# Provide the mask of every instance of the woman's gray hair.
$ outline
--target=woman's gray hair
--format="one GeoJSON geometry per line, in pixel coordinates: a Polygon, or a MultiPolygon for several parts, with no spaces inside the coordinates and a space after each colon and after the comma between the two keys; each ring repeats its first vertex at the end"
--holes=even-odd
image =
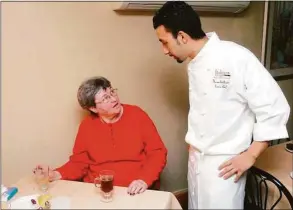
{"type": "Polygon", "coordinates": [[[92,77],[84,81],[80,86],[78,90],[77,96],[79,104],[84,109],[90,110],[88,109],[96,106],[95,101],[95,96],[101,89],[105,89],[104,90],[112,86],[109,80],[103,77],[99,76],[100,77],[92,77]]]}

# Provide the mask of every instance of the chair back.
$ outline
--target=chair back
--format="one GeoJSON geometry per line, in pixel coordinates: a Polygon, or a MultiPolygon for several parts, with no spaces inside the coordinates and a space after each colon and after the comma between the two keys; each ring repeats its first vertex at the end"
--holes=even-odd
{"type": "Polygon", "coordinates": [[[293,198],[291,194],[285,186],[276,178],[272,175],[260,169],[253,166],[247,172],[247,179],[245,193],[244,209],[255,210],[261,210],[274,209],[281,200],[284,195],[286,197],[292,209],[293,209],[293,198]],[[273,201],[273,203],[268,207],[269,189],[269,184],[273,184],[278,190],[277,199],[273,201]]]}

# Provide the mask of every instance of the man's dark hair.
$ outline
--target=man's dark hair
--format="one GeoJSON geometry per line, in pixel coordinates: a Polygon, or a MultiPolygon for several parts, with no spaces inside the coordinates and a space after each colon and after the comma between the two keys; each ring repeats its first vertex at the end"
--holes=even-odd
{"type": "Polygon", "coordinates": [[[153,18],[153,25],[154,29],[162,25],[166,28],[167,31],[171,32],[175,39],[179,33],[177,32],[182,31],[188,34],[191,38],[196,39],[200,39],[206,36],[201,27],[201,23],[200,19],[198,15],[191,6],[186,3],[182,1],[168,1],[158,10],[153,18]]]}

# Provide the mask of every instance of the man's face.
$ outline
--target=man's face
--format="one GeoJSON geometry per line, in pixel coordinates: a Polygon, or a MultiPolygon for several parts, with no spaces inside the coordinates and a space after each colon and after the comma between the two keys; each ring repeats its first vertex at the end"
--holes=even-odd
{"type": "Polygon", "coordinates": [[[121,111],[121,105],[116,89],[110,88],[105,89],[107,90],[102,89],[95,95],[95,99],[96,107],[94,107],[90,108],[90,110],[100,115],[107,116],[109,116],[110,117],[120,113],[121,111]]]}
{"type": "Polygon", "coordinates": [[[185,47],[183,42],[182,44],[182,39],[179,39],[178,36],[176,40],[170,31],[169,33],[163,25],[162,25],[158,27],[157,26],[156,32],[157,36],[162,44],[163,51],[165,55],[169,55],[169,56],[174,58],[179,63],[181,63],[187,59],[188,55],[187,51],[186,46],[185,47]]]}

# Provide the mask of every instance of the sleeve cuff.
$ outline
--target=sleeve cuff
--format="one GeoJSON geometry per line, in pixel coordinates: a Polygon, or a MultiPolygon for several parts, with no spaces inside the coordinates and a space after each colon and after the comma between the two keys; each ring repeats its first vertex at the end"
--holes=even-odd
{"type": "Polygon", "coordinates": [[[66,180],[65,174],[60,168],[57,168],[53,170],[59,172],[61,176],[60,180],[66,180]]]}
{"type": "Polygon", "coordinates": [[[256,141],[268,141],[278,139],[280,139],[289,138],[287,129],[285,125],[277,126],[270,126],[262,124],[257,123],[255,124],[254,125],[253,136],[253,140],[256,141]]]}
{"type": "Polygon", "coordinates": [[[149,187],[153,184],[155,180],[148,178],[145,176],[139,176],[138,179],[143,180],[148,186],[149,187]]]}

